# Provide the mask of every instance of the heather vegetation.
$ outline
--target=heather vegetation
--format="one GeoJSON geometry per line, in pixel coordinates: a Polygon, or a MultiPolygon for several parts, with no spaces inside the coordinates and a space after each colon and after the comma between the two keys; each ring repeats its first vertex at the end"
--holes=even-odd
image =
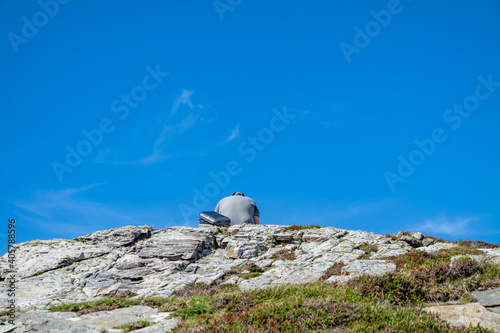
{"type": "Polygon", "coordinates": [[[280,249],[273,254],[272,259],[279,260],[292,260],[296,259],[296,256],[294,252],[289,249],[280,249]]]}

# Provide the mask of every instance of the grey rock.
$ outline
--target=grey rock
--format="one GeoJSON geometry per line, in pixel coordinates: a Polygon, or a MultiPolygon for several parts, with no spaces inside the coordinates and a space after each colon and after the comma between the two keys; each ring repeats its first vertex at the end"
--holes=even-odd
{"type": "Polygon", "coordinates": [[[425,237],[422,241],[422,245],[425,247],[429,246],[435,243],[436,242],[432,239],[428,237],[425,237]]]}
{"type": "Polygon", "coordinates": [[[489,311],[500,314],[500,306],[496,306],[498,307],[487,307],[486,309],[489,311]]]}
{"type": "Polygon", "coordinates": [[[396,265],[394,263],[388,262],[384,260],[357,260],[352,262],[346,266],[342,267],[342,272],[348,272],[350,276],[370,275],[374,276],[381,275],[394,271],[396,269],[396,265]]]}
{"type": "Polygon", "coordinates": [[[448,249],[454,247],[456,247],[456,245],[452,243],[443,243],[439,242],[441,243],[435,243],[431,245],[425,247],[421,247],[417,248],[417,250],[422,251],[429,253],[434,253],[440,250],[444,249],[448,249]]]}
{"type": "Polygon", "coordinates": [[[180,260],[195,260],[201,257],[203,250],[216,248],[215,232],[214,228],[204,228],[174,227],[166,230],[145,241],[137,247],[137,255],[141,258],[154,258],[165,259],[173,261],[180,260]]]}
{"type": "Polygon", "coordinates": [[[413,232],[415,233],[411,233],[411,237],[412,237],[418,240],[422,241],[424,238],[423,234],[420,232],[413,232]]]}
{"type": "Polygon", "coordinates": [[[263,269],[267,267],[271,266],[271,265],[274,261],[275,260],[265,259],[263,260],[257,261],[259,260],[254,260],[254,262],[258,267],[263,269]]]}
{"type": "MultiPolygon", "coordinates": [[[[159,326],[155,327],[163,332],[170,330],[178,323],[176,319],[172,319],[166,320],[171,313],[159,313],[158,310],[145,306],[134,306],[126,308],[96,312],[79,316],[72,312],[50,312],[42,310],[37,310],[19,314],[17,320],[19,324],[15,332],[25,332],[29,331],[46,332],[72,332],[77,333],[90,332],[94,332],[98,333],[104,330],[110,330],[117,326],[137,322],[142,320],[159,323],[150,327],[159,326]]],[[[154,332],[154,330],[147,330],[146,332],[154,332]]]]}
{"type": "Polygon", "coordinates": [[[460,326],[469,327],[469,325],[475,326],[479,324],[483,327],[492,329],[496,332],[500,332],[500,314],[489,311],[479,303],[470,303],[463,305],[454,305],[434,306],[423,308],[423,310],[429,313],[435,313],[445,320],[453,326],[460,326]]]}
{"type": "Polygon", "coordinates": [[[5,324],[0,326],[0,333],[9,333],[13,332],[16,328],[16,325],[9,324],[5,324]]]}
{"type": "Polygon", "coordinates": [[[423,245],[421,241],[417,239],[407,235],[403,235],[398,239],[407,243],[411,246],[415,248],[422,247],[423,245]]]}
{"type": "Polygon", "coordinates": [[[293,240],[294,238],[294,234],[290,233],[277,233],[279,234],[274,234],[274,239],[275,237],[276,241],[287,242],[289,242],[293,240]]]}
{"type": "Polygon", "coordinates": [[[155,325],[151,326],[141,329],[135,330],[134,333],[157,333],[161,332],[161,333],[170,331],[180,323],[179,319],[175,318],[171,318],[173,319],[165,320],[155,325]]]}
{"type": "Polygon", "coordinates": [[[258,256],[259,252],[261,252],[266,249],[262,247],[256,242],[232,241],[227,244],[227,254],[226,254],[228,258],[236,259],[241,258],[245,259],[252,258],[258,256]]]}
{"type": "Polygon", "coordinates": [[[140,240],[146,239],[151,237],[153,230],[151,227],[147,226],[133,227],[130,226],[121,228],[105,230],[98,231],[88,235],[77,237],[73,240],[79,241],[83,241],[85,243],[96,245],[102,245],[104,244],[110,247],[118,247],[130,245],[140,240]]]}
{"type": "Polygon", "coordinates": [[[473,298],[474,296],[475,301],[479,302],[482,306],[489,307],[491,307],[500,306],[500,286],[499,288],[486,290],[484,291],[476,291],[472,292],[473,298]]]}

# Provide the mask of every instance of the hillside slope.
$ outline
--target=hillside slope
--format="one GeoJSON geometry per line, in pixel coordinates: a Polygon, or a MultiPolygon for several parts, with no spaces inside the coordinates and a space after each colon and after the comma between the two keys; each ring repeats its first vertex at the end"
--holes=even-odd
{"type": "MultiPolygon", "coordinates": [[[[391,236],[331,227],[267,225],[237,225],[229,228],[201,227],[174,227],[163,230],[154,230],[149,226],[129,227],[99,231],[70,240],[33,241],[16,245],[16,308],[24,312],[15,314],[16,333],[32,329],[67,332],[98,332],[128,323],[144,321],[140,326],[155,324],[137,331],[166,331],[179,324],[177,330],[194,331],[201,328],[189,322],[208,312],[204,306],[222,294],[223,290],[240,295],[258,294],[265,291],[304,287],[298,294],[313,286],[324,285],[324,294],[333,299],[334,295],[361,287],[356,294],[360,297],[380,295],[378,300],[385,299],[395,306],[404,307],[427,304],[460,299],[462,303],[474,301],[469,291],[500,286],[500,277],[494,267],[500,266],[500,249],[494,245],[478,242],[451,243],[417,233],[401,233],[391,236]],[[438,268],[453,267],[458,273],[433,272],[435,290],[414,286],[409,296],[405,290],[404,279],[416,279],[408,272],[426,272],[438,268]],[[53,310],[68,311],[62,304],[88,302],[89,308],[110,299],[121,300],[114,305],[93,309],[115,311],[90,314],[83,314],[81,307],[68,313],[40,311],[51,306],[53,310]],[[181,308],[164,305],[174,298],[208,297],[195,304],[187,303],[184,307],[203,306],[195,315],[182,315],[181,308]],[[471,276],[467,285],[453,287],[450,278],[460,281],[471,276]],[[392,280],[374,290],[366,287],[381,284],[367,279],[392,280]],[[447,283],[451,291],[440,292],[438,283],[447,283]],[[125,300],[130,300],[132,307],[119,310],[125,300]],[[169,309],[176,312],[176,319],[168,319],[169,309]],[[389,285],[396,285],[396,290],[383,290],[389,285]],[[211,288],[219,292],[206,292],[211,288]],[[155,298],[157,302],[146,301],[155,298]]],[[[9,304],[8,292],[10,271],[8,256],[0,258],[1,306],[9,304]]],[[[347,327],[348,323],[319,325],[301,322],[296,331],[306,331],[322,328],[347,327]]],[[[279,331],[285,327],[277,322],[276,330],[268,325],[265,330],[256,327],[254,331],[279,331]]],[[[491,317],[491,325],[486,320],[480,321],[483,326],[494,328],[495,317],[491,317]]],[[[429,279],[427,273],[422,275],[413,282],[429,279]]],[[[207,327],[217,327],[218,323],[206,321],[207,327]]],[[[227,308],[218,315],[226,315],[233,310],[227,308]]],[[[13,332],[14,326],[3,326],[13,332]]],[[[257,305],[253,303],[246,310],[252,309],[257,305]]],[[[233,327],[226,331],[239,331],[233,327]]],[[[421,316],[428,315],[419,309],[421,316]]]]}

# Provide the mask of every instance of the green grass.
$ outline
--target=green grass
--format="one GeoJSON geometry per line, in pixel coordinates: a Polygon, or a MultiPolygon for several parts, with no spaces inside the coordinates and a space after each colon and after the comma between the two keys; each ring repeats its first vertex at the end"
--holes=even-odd
{"type": "Polygon", "coordinates": [[[180,309],[176,311],[171,315],[174,316],[180,317],[184,319],[189,319],[196,318],[201,315],[209,312],[212,308],[213,307],[207,304],[197,304],[193,306],[192,307],[180,309]]]}
{"type": "Polygon", "coordinates": [[[124,333],[143,328],[154,325],[156,323],[145,321],[137,321],[139,322],[129,323],[114,327],[116,329],[122,329],[124,333]]]}
{"type": "MultiPolygon", "coordinates": [[[[74,312],[80,315],[100,311],[107,311],[120,308],[124,308],[136,305],[144,305],[156,308],[169,309],[177,310],[176,305],[181,304],[180,307],[184,305],[184,301],[179,302],[179,300],[170,298],[160,298],[156,297],[150,298],[141,298],[133,299],[125,297],[107,297],[105,298],[94,301],[81,302],[72,304],[66,303],[50,306],[47,310],[54,312],[74,312]]],[[[163,311],[169,311],[168,309],[163,311]]]]}
{"type": "Polygon", "coordinates": [[[363,243],[361,243],[357,248],[364,251],[366,256],[368,256],[373,252],[377,252],[378,250],[378,246],[374,244],[370,244],[365,242],[363,243]]]}
{"type": "MultiPolygon", "coordinates": [[[[7,316],[10,314],[10,310],[4,310],[0,311],[0,317],[7,316]]],[[[18,312],[16,308],[16,313],[18,312]]]]}

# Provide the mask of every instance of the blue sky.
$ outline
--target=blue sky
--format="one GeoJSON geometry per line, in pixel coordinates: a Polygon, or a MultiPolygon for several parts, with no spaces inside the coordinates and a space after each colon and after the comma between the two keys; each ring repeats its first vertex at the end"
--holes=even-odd
{"type": "Polygon", "coordinates": [[[403,230],[418,231],[451,240],[476,239],[500,243],[499,175],[500,109],[500,2],[489,0],[479,2],[461,1],[266,1],[227,0],[193,2],[185,1],[10,1],[0,3],[0,86],[3,97],[1,130],[2,158],[1,252],[7,251],[7,219],[16,218],[17,243],[35,239],[70,238],[104,229],[143,224],[165,227],[183,225],[197,226],[197,212],[214,209],[219,199],[239,190],[255,200],[261,212],[261,224],[316,224],[385,234],[403,230]]]}

